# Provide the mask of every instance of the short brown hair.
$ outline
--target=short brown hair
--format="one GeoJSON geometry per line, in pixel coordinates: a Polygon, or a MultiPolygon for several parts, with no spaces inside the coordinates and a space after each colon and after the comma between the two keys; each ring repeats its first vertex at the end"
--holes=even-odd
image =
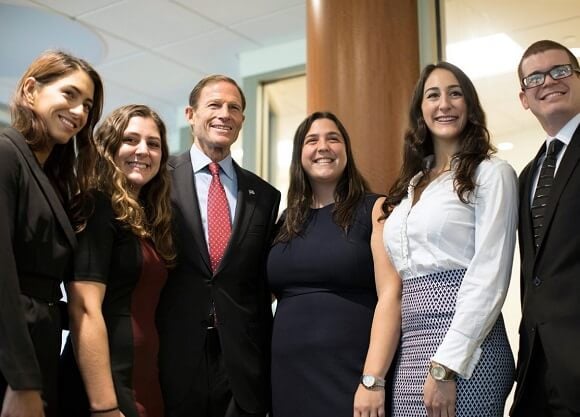
{"type": "Polygon", "coordinates": [[[198,104],[199,98],[204,87],[208,85],[220,82],[226,82],[234,85],[237,89],[240,95],[242,102],[242,111],[245,110],[246,104],[246,99],[244,94],[242,90],[235,80],[227,76],[218,74],[214,74],[205,77],[197,83],[190,93],[189,98],[189,105],[194,109],[196,109],[198,104]]]}
{"type": "Polygon", "coordinates": [[[566,52],[569,58],[571,66],[577,69],[579,68],[579,64],[577,59],[571,51],[563,45],[557,42],[550,40],[542,40],[535,42],[528,47],[523,54],[518,66],[518,76],[520,83],[524,76],[522,66],[524,59],[530,56],[550,50],[560,50],[566,52]]]}

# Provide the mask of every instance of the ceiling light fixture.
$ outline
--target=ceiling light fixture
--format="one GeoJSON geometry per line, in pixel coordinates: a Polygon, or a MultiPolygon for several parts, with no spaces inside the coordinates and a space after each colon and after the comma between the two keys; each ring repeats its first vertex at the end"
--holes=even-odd
{"type": "Polygon", "coordinates": [[[523,53],[523,49],[505,33],[493,34],[495,35],[486,36],[448,44],[446,48],[446,60],[461,68],[472,80],[491,76],[504,73],[515,72],[520,58],[523,53]]]}

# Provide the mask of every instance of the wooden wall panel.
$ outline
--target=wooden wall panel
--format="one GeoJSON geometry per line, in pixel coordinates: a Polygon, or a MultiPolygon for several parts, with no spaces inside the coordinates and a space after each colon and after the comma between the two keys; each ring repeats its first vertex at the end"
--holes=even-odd
{"type": "Polygon", "coordinates": [[[376,192],[386,192],[398,172],[400,165],[404,130],[407,124],[408,103],[419,73],[419,57],[417,15],[417,5],[415,0],[307,0],[307,108],[309,113],[320,110],[331,110],[343,121],[351,137],[357,164],[376,192]]]}

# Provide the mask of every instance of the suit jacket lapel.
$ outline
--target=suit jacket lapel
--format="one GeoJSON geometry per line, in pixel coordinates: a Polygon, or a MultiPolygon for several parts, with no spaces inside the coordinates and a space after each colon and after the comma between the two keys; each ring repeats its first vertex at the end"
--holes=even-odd
{"type": "MultiPolygon", "coordinates": [[[[545,227],[549,229],[556,208],[560,199],[562,193],[567,183],[575,169],[580,158],[580,127],[578,127],[575,132],[570,143],[567,148],[556,173],[555,179],[550,194],[549,199],[544,216],[545,218],[545,227]]],[[[549,230],[546,230],[545,234],[547,234],[549,230]]],[[[541,246],[537,252],[538,254],[541,248],[541,246]]]]}
{"type": "Polygon", "coordinates": [[[23,156],[47,201],[51,208],[54,215],[61,227],[72,248],[76,247],[77,242],[74,230],[59,198],[56,191],[46,175],[38,163],[32,151],[27,144],[24,137],[17,131],[13,127],[6,130],[7,136],[14,144],[23,156]]]}
{"type": "Polygon", "coordinates": [[[255,191],[252,187],[252,184],[244,171],[234,162],[234,167],[236,171],[238,183],[238,187],[236,213],[233,226],[230,242],[240,243],[246,233],[249,226],[250,226],[255,207],[257,195],[255,191]]]}
{"type": "MultiPolygon", "coordinates": [[[[207,244],[203,227],[195,183],[192,164],[189,152],[185,152],[175,158],[174,169],[174,178],[173,187],[175,198],[179,202],[178,206],[183,208],[183,217],[186,223],[187,229],[191,231],[204,261],[209,269],[211,269],[207,244]]],[[[190,248],[194,248],[191,244],[190,248]]]]}
{"type": "Polygon", "coordinates": [[[222,261],[218,267],[218,272],[222,265],[226,264],[230,256],[234,256],[233,249],[237,245],[241,244],[251,222],[255,207],[256,199],[256,194],[254,189],[244,170],[239,167],[234,160],[234,168],[236,172],[238,189],[236,207],[232,228],[232,233],[222,261]]]}

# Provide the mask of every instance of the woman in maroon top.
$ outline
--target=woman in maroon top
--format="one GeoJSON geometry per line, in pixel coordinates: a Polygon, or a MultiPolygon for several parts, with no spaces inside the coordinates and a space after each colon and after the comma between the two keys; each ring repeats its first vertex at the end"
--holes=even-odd
{"type": "Polygon", "coordinates": [[[163,409],[157,373],[157,358],[158,342],[154,318],[158,298],[167,276],[166,268],[174,259],[173,245],[170,230],[169,180],[166,169],[168,154],[165,126],[157,114],[146,106],[131,105],[117,109],[106,118],[95,134],[98,153],[94,172],[89,179],[91,186],[84,199],[78,229],[79,248],[75,256],[75,272],[73,280],[67,284],[71,334],[62,358],[62,387],[61,416],[89,416],[162,417],[163,409]]]}

